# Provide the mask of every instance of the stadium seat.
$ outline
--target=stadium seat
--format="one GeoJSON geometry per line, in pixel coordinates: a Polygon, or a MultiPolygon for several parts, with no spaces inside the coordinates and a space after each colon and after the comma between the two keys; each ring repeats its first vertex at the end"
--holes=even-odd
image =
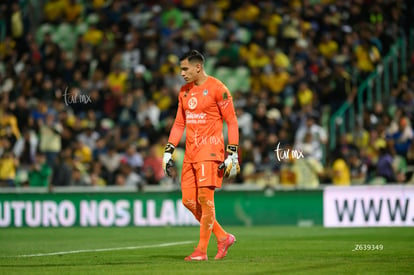
{"type": "Polygon", "coordinates": [[[248,68],[243,66],[240,66],[235,69],[235,75],[237,79],[238,85],[238,90],[242,91],[243,92],[248,92],[250,89],[250,72],[248,68]]]}
{"type": "Polygon", "coordinates": [[[235,69],[235,74],[237,77],[242,78],[248,77],[250,76],[250,72],[248,68],[245,66],[240,66],[235,69]]]}
{"type": "Polygon", "coordinates": [[[229,68],[225,67],[219,67],[215,69],[214,74],[217,78],[222,79],[224,79],[232,75],[233,74],[233,70],[229,68]]]}
{"type": "Polygon", "coordinates": [[[211,57],[207,57],[206,61],[204,65],[204,68],[207,74],[212,75],[214,75],[214,69],[216,61],[216,58],[212,56],[211,57]]]}
{"type": "Polygon", "coordinates": [[[80,23],[79,22],[76,26],[74,31],[77,36],[82,35],[88,30],[88,24],[84,22],[80,23]]]}
{"type": "Polygon", "coordinates": [[[98,64],[98,60],[97,59],[93,59],[90,64],[89,73],[89,77],[92,77],[96,69],[98,64]]]}
{"type": "Polygon", "coordinates": [[[148,70],[145,70],[144,74],[143,75],[143,76],[145,79],[146,80],[149,82],[153,81],[152,80],[152,72],[148,70]]]}
{"type": "Polygon", "coordinates": [[[229,90],[233,95],[234,93],[234,92],[239,90],[240,86],[240,85],[239,81],[237,77],[233,75],[230,75],[223,79],[223,81],[227,86],[229,90]]]}
{"type": "Polygon", "coordinates": [[[49,32],[52,33],[54,32],[54,27],[53,25],[48,23],[43,23],[45,24],[40,25],[38,29],[37,30],[35,37],[36,40],[39,45],[43,43],[43,39],[45,34],[49,32]]]}
{"type": "Polygon", "coordinates": [[[190,13],[192,12],[187,11],[183,11],[182,13],[182,17],[183,21],[190,20],[194,19],[193,18],[192,14],[190,13]]]}
{"type": "Polygon", "coordinates": [[[61,48],[68,51],[72,51],[75,45],[76,39],[73,28],[70,24],[66,23],[62,23],[55,29],[54,36],[55,40],[61,48]]]}
{"type": "Polygon", "coordinates": [[[251,33],[247,28],[243,28],[241,27],[239,28],[238,29],[236,35],[238,41],[243,44],[247,44],[250,41],[251,37],[251,33]]]}
{"type": "Polygon", "coordinates": [[[99,15],[95,13],[91,13],[91,14],[87,16],[86,21],[89,24],[87,25],[96,24],[99,22],[99,15]]]}

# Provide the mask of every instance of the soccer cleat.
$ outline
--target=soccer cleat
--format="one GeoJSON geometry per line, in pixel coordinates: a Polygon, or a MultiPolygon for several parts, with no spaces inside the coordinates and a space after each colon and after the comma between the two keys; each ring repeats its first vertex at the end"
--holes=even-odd
{"type": "Polygon", "coordinates": [[[236,239],[234,235],[230,234],[228,234],[226,239],[222,241],[218,241],[218,251],[215,257],[215,260],[218,260],[224,258],[227,254],[228,250],[236,241],[236,239]]]}
{"type": "Polygon", "coordinates": [[[203,252],[196,248],[195,247],[195,251],[190,255],[186,257],[185,256],[185,261],[207,261],[208,259],[207,254],[203,252]]]}

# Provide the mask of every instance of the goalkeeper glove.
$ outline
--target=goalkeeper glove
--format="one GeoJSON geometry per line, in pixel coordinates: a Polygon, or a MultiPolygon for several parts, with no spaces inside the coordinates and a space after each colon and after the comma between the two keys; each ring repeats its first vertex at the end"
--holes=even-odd
{"type": "Polygon", "coordinates": [[[227,145],[226,150],[228,153],[228,155],[224,162],[219,166],[219,169],[224,169],[224,176],[230,178],[235,177],[240,171],[240,166],[238,160],[238,145],[227,145]]]}
{"type": "Polygon", "coordinates": [[[174,167],[174,163],[172,159],[172,155],[174,151],[175,147],[173,144],[169,143],[166,144],[168,145],[166,145],[163,157],[163,169],[166,176],[171,177],[173,176],[173,172],[172,170],[174,167]]]}

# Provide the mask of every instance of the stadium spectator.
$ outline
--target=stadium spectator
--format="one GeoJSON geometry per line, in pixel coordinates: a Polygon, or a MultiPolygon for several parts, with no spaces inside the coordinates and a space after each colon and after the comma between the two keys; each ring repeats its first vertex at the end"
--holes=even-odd
{"type": "Polygon", "coordinates": [[[306,120],[304,124],[300,126],[296,132],[295,139],[295,147],[299,147],[304,141],[307,134],[310,134],[312,138],[312,142],[313,148],[312,153],[309,155],[319,161],[323,160],[324,145],[325,146],[328,140],[328,137],[325,129],[316,123],[317,118],[318,118],[316,114],[311,114],[306,115],[306,120]]]}
{"type": "Polygon", "coordinates": [[[68,186],[72,184],[72,163],[71,150],[67,150],[60,152],[60,153],[57,158],[52,169],[51,185],[56,186],[68,186]]]}
{"type": "Polygon", "coordinates": [[[351,184],[354,185],[360,185],[366,183],[368,170],[368,166],[364,163],[357,151],[351,151],[349,155],[349,164],[350,176],[351,184]]]}
{"type": "Polygon", "coordinates": [[[92,153],[95,150],[97,141],[100,137],[100,135],[95,129],[95,127],[94,122],[86,122],[87,124],[79,134],[78,133],[77,139],[87,146],[92,153]]]}
{"type": "Polygon", "coordinates": [[[158,153],[157,146],[153,145],[149,147],[145,153],[143,165],[142,169],[145,171],[146,179],[151,179],[151,181],[149,182],[155,183],[159,183],[164,177],[165,176],[162,168],[162,156],[158,153]]]}
{"type": "Polygon", "coordinates": [[[104,187],[107,185],[105,171],[104,171],[102,163],[98,161],[94,161],[90,170],[90,185],[93,186],[104,187]]]}
{"type": "Polygon", "coordinates": [[[18,158],[14,155],[12,151],[8,150],[4,152],[3,153],[0,158],[0,184],[1,186],[12,187],[15,185],[15,181],[18,167],[19,166],[19,162],[18,158]]]}
{"type": "Polygon", "coordinates": [[[73,186],[86,186],[90,185],[90,175],[87,171],[86,167],[82,163],[82,162],[75,157],[74,158],[72,164],[73,167],[72,172],[70,185],[73,186]]]}
{"type": "Polygon", "coordinates": [[[10,107],[15,118],[16,116],[18,129],[23,132],[26,129],[30,129],[32,121],[30,119],[30,109],[28,105],[28,100],[23,96],[21,95],[16,98],[16,101],[11,103],[10,107]]]}
{"type": "Polygon", "coordinates": [[[85,144],[83,140],[78,138],[78,139],[74,141],[72,146],[71,146],[73,149],[73,157],[77,159],[80,163],[84,165],[89,166],[92,160],[92,149],[86,144],[85,144]]]}
{"type": "Polygon", "coordinates": [[[390,145],[386,145],[385,147],[381,147],[379,150],[380,153],[378,159],[376,166],[376,179],[374,179],[375,182],[380,183],[391,183],[395,181],[395,175],[394,170],[392,165],[393,163],[393,158],[391,154],[390,153],[390,145]]]}
{"type": "Polygon", "coordinates": [[[122,70],[122,68],[120,64],[115,64],[113,68],[107,77],[107,84],[110,90],[117,100],[118,100],[119,97],[125,93],[127,86],[128,73],[122,70]]]}
{"type": "Polygon", "coordinates": [[[402,155],[402,156],[406,157],[408,149],[413,141],[414,137],[414,131],[410,124],[409,119],[406,117],[401,117],[398,124],[398,130],[388,136],[387,137],[388,140],[392,145],[397,154],[402,155]]]}
{"type": "Polygon", "coordinates": [[[34,162],[36,153],[38,146],[39,141],[35,131],[34,131],[27,128],[23,133],[22,137],[17,140],[13,147],[13,152],[16,157],[19,161],[19,167],[23,169],[28,169],[29,166],[34,162]]]}
{"type": "Polygon", "coordinates": [[[21,9],[19,3],[15,2],[16,3],[12,3],[12,5],[11,12],[12,10],[11,20],[10,25],[11,23],[11,32],[13,40],[16,41],[17,45],[17,49],[19,53],[20,57],[22,54],[22,50],[24,49],[24,45],[23,44],[25,31],[24,26],[23,17],[21,9]]]}
{"type": "Polygon", "coordinates": [[[407,161],[405,157],[398,154],[397,154],[395,149],[391,147],[391,154],[393,158],[392,167],[394,172],[395,178],[395,183],[403,183],[407,181],[407,161]]]}
{"type": "Polygon", "coordinates": [[[146,70],[147,70],[145,66],[141,64],[138,65],[133,68],[133,74],[130,78],[130,86],[131,90],[134,90],[141,89],[145,92],[147,92],[150,88],[150,84],[146,78],[145,77],[146,70]]]}
{"type": "Polygon", "coordinates": [[[128,162],[122,160],[120,168],[120,172],[116,177],[116,185],[125,186],[130,186],[134,187],[141,188],[144,184],[142,177],[136,172],[135,172],[133,168],[128,162]]]}
{"type": "MultiPolygon", "coordinates": [[[[281,159],[281,161],[279,173],[279,181],[281,185],[288,186],[295,186],[297,183],[297,175],[293,165],[294,165],[295,160],[293,159],[291,153],[284,157],[286,158],[281,159]]],[[[285,148],[286,152],[292,150],[292,147],[288,146],[286,147],[285,148]]]]}
{"type": "Polygon", "coordinates": [[[109,185],[114,184],[115,177],[116,175],[119,171],[120,165],[121,165],[122,155],[118,153],[115,145],[114,144],[110,144],[107,149],[107,152],[105,153],[100,154],[98,159],[102,164],[106,176],[105,179],[108,184],[109,185]]]}
{"type": "Polygon", "coordinates": [[[360,44],[355,47],[354,54],[356,61],[356,67],[359,71],[360,75],[360,79],[366,78],[370,73],[374,71],[376,64],[380,61],[381,55],[377,47],[371,43],[368,37],[362,37],[360,44]]]}
{"type": "Polygon", "coordinates": [[[132,36],[128,36],[124,39],[126,39],[125,44],[125,48],[123,52],[122,53],[122,64],[123,68],[126,72],[130,72],[131,71],[139,65],[141,64],[141,53],[138,47],[137,48],[137,43],[132,36]]]}
{"type": "Polygon", "coordinates": [[[65,17],[63,17],[64,5],[65,0],[50,0],[45,3],[43,11],[44,20],[49,23],[56,24],[60,23],[60,20],[65,17]]]}
{"type": "Polygon", "coordinates": [[[296,186],[303,188],[316,188],[320,186],[320,179],[323,178],[325,170],[322,165],[322,163],[312,157],[308,157],[309,155],[305,149],[303,158],[296,159],[293,165],[293,171],[295,171],[296,186]]]}
{"type": "Polygon", "coordinates": [[[248,112],[244,111],[244,107],[236,107],[235,109],[239,124],[240,132],[243,138],[253,138],[253,125],[252,127],[253,121],[253,115],[248,112]]]}
{"type": "Polygon", "coordinates": [[[142,155],[138,150],[137,152],[137,148],[135,144],[130,144],[123,155],[123,159],[127,164],[131,166],[131,167],[135,172],[139,172],[141,171],[143,166],[144,166],[144,159],[142,155]]]}
{"type": "Polygon", "coordinates": [[[17,140],[21,138],[21,132],[18,126],[18,122],[15,116],[9,108],[0,106],[0,136],[5,137],[9,140],[12,146],[14,145],[17,140]]]}
{"type": "Polygon", "coordinates": [[[310,89],[309,88],[307,83],[306,82],[303,82],[299,83],[297,92],[295,93],[297,97],[298,102],[301,108],[306,108],[307,106],[312,107],[312,106],[314,103],[315,99],[313,91],[310,89]]]}
{"type": "Polygon", "coordinates": [[[62,148],[62,139],[61,135],[63,130],[62,126],[59,121],[57,121],[54,113],[51,112],[46,114],[45,120],[39,119],[37,121],[39,128],[39,150],[45,154],[48,166],[53,167],[55,159],[62,148]]]}
{"type": "Polygon", "coordinates": [[[413,141],[408,149],[407,154],[407,161],[408,165],[414,165],[414,143],[413,141]]]}
{"type": "Polygon", "coordinates": [[[330,173],[330,177],[333,185],[347,186],[351,184],[351,180],[350,169],[347,163],[346,157],[343,155],[339,154],[339,156],[333,161],[330,173]]]}
{"type": "Polygon", "coordinates": [[[338,43],[334,40],[329,32],[327,32],[322,35],[322,38],[319,44],[318,45],[318,49],[321,55],[328,60],[333,58],[338,52],[338,47],[339,49],[338,43]]]}
{"type": "Polygon", "coordinates": [[[232,38],[231,36],[225,39],[223,44],[216,56],[217,60],[215,64],[216,68],[221,66],[233,68],[239,65],[239,52],[238,47],[235,42],[232,38]]]}
{"type": "Polygon", "coordinates": [[[48,165],[46,155],[42,152],[38,151],[35,156],[35,160],[31,166],[29,171],[28,174],[28,183],[30,187],[49,187],[52,173],[52,168],[48,165]]]}
{"type": "Polygon", "coordinates": [[[334,65],[332,80],[334,84],[332,88],[329,92],[328,97],[324,102],[329,104],[332,111],[338,110],[343,103],[347,101],[352,102],[356,96],[357,88],[352,77],[346,70],[344,61],[337,60],[334,65]]]}
{"type": "Polygon", "coordinates": [[[69,23],[74,24],[80,19],[83,12],[84,7],[83,6],[79,1],[73,0],[67,0],[65,3],[63,10],[63,12],[65,16],[66,21],[69,23]]]}

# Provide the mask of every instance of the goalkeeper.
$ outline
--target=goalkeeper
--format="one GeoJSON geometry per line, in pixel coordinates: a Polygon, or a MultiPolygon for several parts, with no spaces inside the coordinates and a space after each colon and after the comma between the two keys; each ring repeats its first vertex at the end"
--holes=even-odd
{"type": "Polygon", "coordinates": [[[186,261],[202,261],[207,260],[207,249],[210,237],[212,232],[217,237],[218,251],[215,257],[216,261],[226,256],[228,249],[235,241],[235,237],[223,229],[215,218],[214,191],[222,185],[223,176],[228,177],[235,177],[240,171],[238,159],[238,145],[239,139],[238,124],[234,109],[232,98],[226,86],[219,80],[206,74],[204,70],[204,57],[200,52],[193,50],[184,55],[180,60],[181,74],[186,83],[181,89],[178,98],[178,108],[175,121],[172,127],[163,158],[163,169],[167,176],[172,176],[174,172],[174,164],[172,158],[173,152],[186,128],[186,145],[181,178],[182,200],[185,207],[189,209],[200,223],[200,237],[198,245],[193,253],[185,258],[186,261]],[[228,125],[228,143],[225,147],[223,135],[223,119],[228,125]],[[228,156],[224,161],[225,148],[228,156]]]}

